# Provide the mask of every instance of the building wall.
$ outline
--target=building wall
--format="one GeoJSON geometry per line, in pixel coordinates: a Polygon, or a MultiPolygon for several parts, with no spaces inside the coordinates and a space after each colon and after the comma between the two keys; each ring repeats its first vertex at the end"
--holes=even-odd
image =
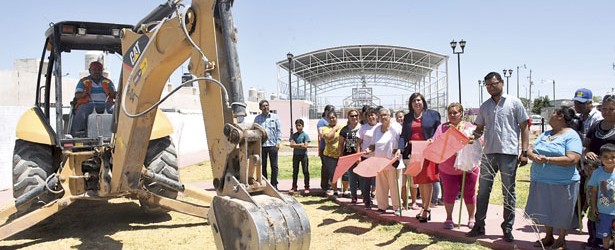
{"type": "MultiPolygon", "coordinates": [[[[0,70],[0,93],[9,93],[0,98],[0,117],[2,118],[0,138],[0,190],[11,188],[12,184],[12,160],[15,137],[16,125],[20,115],[34,104],[38,65],[38,59],[20,59],[15,62],[13,70],[0,70]]],[[[204,161],[209,159],[206,137],[201,110],[198,86],[193,87],[186,87],[182,88],[159,106],[169,116],[174,128],[173,139],[177,149],[180,166],[185,166],[204,161]]],[[[317,120],[308,120],[311,103],[304,101],[293,101],[293,119],[301,118],[305,120],[306,126],[305,131],[309,134],[313,141],[317,140],[316,124],[317,120]]],[[[287,143],[290,131],[290,109],[288,100],[271,100],[270,105],[281,117],[283,137],[287,143]]],[[[68,106],[74,95],[74,89],[79,79],[68,77],[63,77],[63,103],[68,106]]],[[[254,116],[259,113],[258,103],[249,101],[247,105],[250,116],[246,117],[246,122],[253,122],[254,116]]],[[[169,84],[163,89],[162,97],[173,90],[173,84],[169,84]]],[[[53,88],[51,93],[56,93],[53,88]]]]}
{"type": "Polygon", "coordinates": [[[269,100],[270,110],[275,111],[279,117],[281,124],[282,138],[290,138],[290,129],[292,125],[293,131],[297,131],[294,127],[294,120],[303,119],[305,124],[304,131],[316,130],[315,126],[311,127],[307,121],[309,120],[309,111],[311,104],[311,102],[303,100],[299,100],[293,101],[293,121],[290,120],[290,104],[288,100],[269,100]]]}
{"type": "MultiPolygon", "coordinates": [[[[36,90],[36,86],[38,75],[38,59],[19,59],[15,61],[13,70],[0,70],[0,93],[12,93],[9,95],[3,95],[3,98],[0,98],[0,106],[31,106],[35,103],[36,90]]],[[[65,106],[68,106],[74,95],[74,90],[78,81],[79,80],[71,77],[64,77],[62,82],[63,86],[62,95],[62,99],[65,106]]],[[[52,86],[51,91],[52,99],[55,99],[55,87],[52,86]]]]}
{"type": "Polygon", "coordinates": [[[4,131],[0,135],[0,190],[4,190],[10,188],[12,185],[12,160],[17,119],[21,116],[22,113],[28,109],[27,107],[9,106],[2,106],[0,109],[0,117],[2,117],[2,122],[0,122],[0,131],[4,131]]]}

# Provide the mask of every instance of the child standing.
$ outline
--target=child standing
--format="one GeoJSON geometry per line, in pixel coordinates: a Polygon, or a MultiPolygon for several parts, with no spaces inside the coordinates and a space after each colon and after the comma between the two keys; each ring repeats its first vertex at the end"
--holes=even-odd
{"type": "Polygon", "coordinates": [[[293,158],[292,162],[293,166],[293,177],[292,187],[289,193],[292,194],[297,191],[297,183],[299,167],[299,163],[301,163],[303,175],[304,175],[304,194],[309,194],[309,164],[307,152],[308,145],[310,141],[309,135],[303,131],[304,123],[303,119],[298,119],[295,121],[295,125],[297,132],[292,135],[290,142],[290,147],[293,148],[293,158]]]}
{"type": "Polygon", "coordinates": [[[615,173],[612,172],[615,168],[615,145],[610,143],[603,145],[600,149],[600,159],[603,165],[593,172],[588,184],[591,188],[591,198],[592,210],[591,212],[597,215],[596,228],[596,237],[602,239],[604,249],[609,249],[611,238],[612,240],[611,227],[612,223],[615,218],[615,173]]]}

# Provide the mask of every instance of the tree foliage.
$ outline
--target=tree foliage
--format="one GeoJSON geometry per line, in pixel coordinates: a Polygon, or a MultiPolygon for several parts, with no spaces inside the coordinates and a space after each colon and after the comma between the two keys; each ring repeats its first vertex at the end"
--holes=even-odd
{"type": "Polygon", "coordinates": [[[523,105],[526,109],[529,107],[529,100],[526,98],[522,97],[518,98],[520,99],[523,105]]]}
{"type": "Polygon", "coordinates": [[[548,96],[542,96],[544,97],[539,97],[535,99],[534,100],[531,111],[536,114],[541,114],[542,108],[549,107],[551,106],[550,103],[548,96]]]}

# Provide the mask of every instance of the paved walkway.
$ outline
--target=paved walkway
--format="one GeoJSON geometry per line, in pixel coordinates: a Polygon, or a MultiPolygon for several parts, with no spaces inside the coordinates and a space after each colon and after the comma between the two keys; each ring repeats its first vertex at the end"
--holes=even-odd
{"type": "MultiPolygon", "coordinates": [[[[365,215],[373,219],[388,222],[400,223],[418,232],[435,236],[453,241],[472,243],[477,242],[482,245],[494,249],[541,249],[533,246],[534,242],[540,238],[544,237],[544,228],[539,226],[539,236],[532,227],[531,223],[523,217],[523,210],[517,209],[517,215],[515,221],[513,233],[515,240],[511,243],[505,242],[502,238],[502,231],[500,225],[502,221],[503,206],[490,204],[486,221],[486,235],[475,238],[469,238],[464,235],[471,230],[467,226],[467,213],[464,206],[460,228],[456,227],[452,230],[443,229],[443,224],[446,218],[446,212],[443,205],[431,209],[432,213],[432,220],[428,223],[419,223],[415,216],[421,210],[413,210],[403,211],[401,217],[394,215],[392,209],[387,210],[384,214],[377,212],[377,208],[374,205],[371,210],[365,210],[360,198],[358,204],[352,205],[349,198],[338,198],[334,201],[341,205],[349,207],[353,209],[358,213],[365,215]]],[[[585,228],[582,233],[571,230],[566,238],[568,249],[583,249],[583,244],[587,239],[587,231],[585,228]]],[[[310,195],[322,195],[323,193],[320,187],[320,179],[310,181],[311,190],[310,195]]],[[[286,193],[290,188],[292,184],[292,180],[279,180],[278,187],[281,192],[286,193]]],[[[209,183],[193,183],[193,185],[213,191],[213,186],[209,183]]],[[[457,200],[453,214],[454,221],[457,225],[459,212],[459,202],[457,200]]],[[[494,188],[493,192],[499,192],[499,188],[494,188]]],[[[294,194],[299,195],[300,191],[294,194]]]]}
{"type": "MultiPolygon", "coordinates": [[[[515,241],[511,243],[505,242],[502,238],[502,232],[500,226],[502,219],[503,207],[496,205],[490,205],[486,222],[486,235],[475,238],[469,238],[464,235],[470,230],[467,226],[467,212],[463,211],[460,229],[456,227],[452,230],[443,229],[443,223],[446,217],[444,206],[439,206],[431,209],[432,213],[432,220],[428,223],[419,223],[415,216],[421,210],[414,210],[404,211],[401,217],[393,215],[393,210],[389,209],[383,214],[377,212],[375,206],[370,210],[365,210],[360,198],[357,205],[350,204],[350,199],[346,198],[339,198],[334,201],[341,205],[350,207],[358,213],[365,215],[373,219],[382,221],[399,223],[412,229],[417,232],[432,235],[453,241],[466,242],[471,243],[477,241],[484,246],[495,249],[541,249],[533,246],[533,244],[539,237],[532,228],[531,224],[522,216],[523,211],[518,209],[514,227],[513,235],[515,236],[515,241]]],[[[587,239],[587,230],[585,229],[581,234],[576,231],[570,231],[567,237],[567,243],[568,249],[583,249],[583,244],[587,239]]],[[[9,189],[0,191],[0,205],[12,201],[12,191],[9,189]]],[[[310,195],[320,195],[324,193],[319,188],[319,180],[311,180],[311,185],[312,189],[310,195]]],[[[291,186],[291,180],[280,180],[278,186],[281,192],[286,193],[291,186]]],[[[191,185],[204,188],[204,189],[213,190],[213,185],[208,182],[202,182],[198,183],[191,183],[191,185]]],[[[459,208],[459,202],[456,202],[453,217],[456,224],[458,220],[459,208]]],[[[541,237],[544,237],[544,229],[540,227],[541,237]]],[[[500,191],[496,188],[494,192],[500,191]]]]}

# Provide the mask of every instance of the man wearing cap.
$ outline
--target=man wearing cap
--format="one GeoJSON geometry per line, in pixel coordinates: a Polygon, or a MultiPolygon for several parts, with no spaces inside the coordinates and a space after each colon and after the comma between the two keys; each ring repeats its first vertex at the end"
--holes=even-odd
{"type": "MultiPolygon", "coordinates": [[[[577,113],[578,120],[577,131],[583,140],[584,139],[589,128],[598,121],[603,119],[600,111],[593,107],[593,95],[591,90],[585,88],[581,88],[576,90],[573,97],[574,104],[574,108],[577,113]]],[[[587,192],[585,183],[590,176],[587,176],[585,171],[581,171],[584,167],[584,162],[579,160],[579,164],[577,167],[581,176],[579,192],[579,198],[582,203],[581,214],[580,213],[581,218],[587,209],[587,192]]],[[[587,243],[588,246],[598,246],[601,242],[601,240],[596,238],[595,231],[595,220],[588,215],[587,225],[589,237],[587,243]]]]}
{"type": "Polygon", "coordinates": [[[71,129],[71,134],[75,135],[79,135],[86,131],[87,117],[96,108],[97,113],[101,113],[106,109],[108,113],[112,113],[114,98],[116,94],[115,88],[111,80],[103,76],[103,64],[97,61],[92,61],[89,66],[89,71],[90,75],[81,79],[76,86],[75,95],[76,102],[74,103],[76,112],[73,121],[71,129]]]}
{"type": "Polygon", "coordinates": [[[582,123],[579,132],[584,136],[587,132],[590,127],[596,122],[603,119],[601,114],[593,105],[592,101],[593,95],[591,90],[585,88],[581,88],[576,91],[573,98],[575,111],[579,113],[582,123]]]}

